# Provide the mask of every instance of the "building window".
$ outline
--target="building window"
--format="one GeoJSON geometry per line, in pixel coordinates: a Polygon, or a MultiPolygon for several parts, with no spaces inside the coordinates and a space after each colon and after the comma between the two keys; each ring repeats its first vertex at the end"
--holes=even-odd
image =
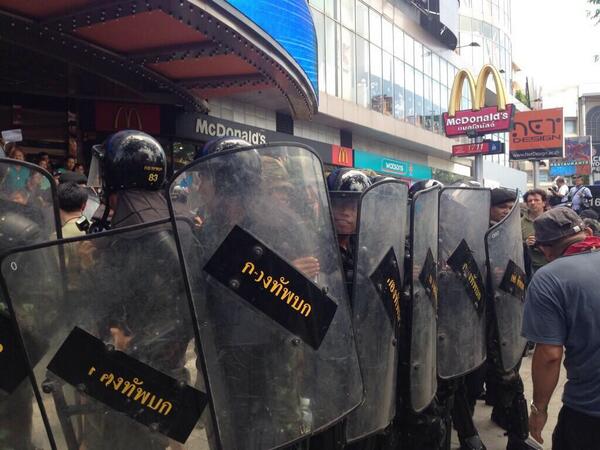
{"type": "Polygon", "coordinates": [[[576,125],[576,119],[565,119],[565,134],[577,134],[576,125]]]}
{"type": "Polygon", "coordinates": [[[393,115],[393,59],[392,55],[384,51],[383,54],[383,99],[382,112],[386,115],[393,115]]]}
{"type": "Polygon", "coordinates": [[[393,27],[392,23],[385,19],[382,19],[382,46],[383,50],[393,54],[394,48],[393,27]]]}
{"type": "Polygon", "coordinates": [[[382,33],[381,24],[382,18],[380,14],[376,11],[370,8],[369,13],[369,38],[372,43],[380,47],[381,47],[381,31],[382,33]]]}
{"type": "Polygon", "coordinates": [[[353,102],[356,102],[356,86],[355,71],[356,67],[355,52],[355,34],[343,27],[342,28],[341,56],[342,64],[342,95],[343,99],[353,102]]]}
{"type": "Polygon", "coordinates": [[[318,44],[318,80],[320,89],[325,89],[326,85],[326,76],[325,41],[325,19],[323,14],[313,9],[312,11],[313,19],[316,31],[318,44]]]}
{"type": "Polygon", "coordinates": [[[400,59],[395,59],[394,62],[395,67],[394,70],[394,116],[400,120],[404,120],[405,116],[404,105],[404,64],[400,59]]]}
{"type": "Polygon", "coordinates": [[[355,0],[341,0],[341,20],[343,25],[351,30],[355,30],[355,0]]]}
{"type": "Polygon", "coordinates": [[[372,43],[370,46],[370,73],[371,109],[381,112],[383,111],[382,86],[382,56],[381,49],[372,43]]]}
{"type": "Polygon", "coordinates": [[[325,90],[328,94],[336,96],[337,90],[336,62],[337,58],[336,45],[336,23],[327,16],[325,19],[325,40],[326,74],[326,81],[325,90]]]}
{"type": "Polygon", "coordinates": [[[600,142],[600,107],[598,106],[589,110],[586,115],[586,135],[592,136],[592,142],[595,143],[600,142]]]}
{"type": "Polygon", "coordinates": [[[364,107],[368,107],[370,95],[369,92],[369,42],[362,38],[358,37],[356,39],[356,66],[357,88],[356,95],[357,93],[357,103],[364,107]]]}
{"type": "Polygon", "coordinates": [[[405,64],[405,108],[406,120],[410,123],[415,123],[416,121],[415,117],[414,94],[414,79],[415,77],[413,68],[407,64],[405,64]]]}
{"type": "Polygon", "coordinates": [[[358,34],[365,38],[369,38],[369,10],[367,6],[361,2],[357,0],[356,7],[356,30],[358,34]]]}

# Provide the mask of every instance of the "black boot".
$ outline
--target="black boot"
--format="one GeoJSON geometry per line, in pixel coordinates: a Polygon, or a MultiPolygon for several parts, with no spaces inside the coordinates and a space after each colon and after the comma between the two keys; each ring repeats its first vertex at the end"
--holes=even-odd
{"type": "Polygon", "coordinates": [[[461,442],[461,445],[460,450],[486,450],[486,448],[481,439],[479,435],[475,435],[465,439],[461,442]]]}

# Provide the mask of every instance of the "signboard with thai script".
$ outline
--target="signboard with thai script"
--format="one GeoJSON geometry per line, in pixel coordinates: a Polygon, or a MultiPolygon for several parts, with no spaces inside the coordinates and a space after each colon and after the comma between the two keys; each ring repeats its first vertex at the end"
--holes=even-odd
{"type": "Polygon", "coordinates": [[[565,156],[561,159],[551,159],[549,162],[549,172],[550,176],[560,176],[589,175],[591,172],[591,167],[592,149],[591,136],[580,136],[578,137],[569,137],[565,138],[565,156]]]}
{"type": "Polygon", "coordinates": [[[531,160],[557,158],[562,158],[564,154],[564,139],[563,108],[554,108],[552,109],[538,110],[522,112],[518,112],[515,116],[515,122],[514,129],[510,134],[510,148],[509,155],[511,160],[531,160]]]}
{"type": "Polygon", "coordinates": [[[267,316],[316,350],[326,335],[337,309],[337,304],[316,285],[295,268],[260,241],[239,226],[235,226],[206,264],[204,270],[254,308],[267,316]]]}
{"type": "Polygon", "coordinates": [[[475,308],[479,314],[483,313],[484,307],[484,284],[483,279],[473,255],[473,254],[464,238],[447,261],[447,263],[463,282],[468,295],[472,301],[475,308]]]}
{"type": "Polygon", "coordinates": [[[438,298],[437,271],[437,266],[432,254],[431,248],[428,248],[425,261],[424,262],[423,267],[419,275],[419,280],[424,287],[427,294],[432,303],[434,310],[437,310],[438,298]]]}
{"type": "Polygon", "coordinates": [[[522,269],[513,261],[509,260],[502,280],[499,286],[499,288],[522,301],[525,299],[525,285],[526,275],[522,269]]]}
{"type": "Polygon", "coordinates": [[[508,131],[512,128],[515,106],[506,102],[506,95],[503,80],[495,67],[488,64],[483,66],[476,81],[468,69],[462,69],[457,72],[453,83],[448,106],[448,112],[443,114],[444,131],[447,137],[452,137],[464,135],[479,136],[491,133],[508,131]],[[486,89],[487,79],[492,76],[496,90],[496,106],[485,106],[486,89]],[[459,110],[463,93],[463,85],[466,80],[470,91],[472,106],[471,110],[459,110]]]}
{"type": "Polygon", "coordinates": [[[108,345],[80,328],[75,327],[71,332],[48,365],[48,370],[87,395],[120,412],[134,420],[150,427],[154,431],[165,435],[184,444],[200,417],[207,402],[206,395],[183,382],[165,374],[108,345]]]}
{"type": "Polygon", "coordinates": [[[505,147],[504,143],[497,141],[486,140],[478,143],[472,143],[453,145],[452,148],[452,156],[457,157],[463,157],[479,155],[486,155],[505,154],[505,147]]]}
{"type": "Polygon", "coordinates": [[[390,250],[384,256],[379,264],[371,275],[370,278],[379,296],[383,303],[391,324],[395,328],[400,326],[401,314],[401,296],[402,286],[399,274],[398,264],[394,248],[390,246],[390,250]]]}

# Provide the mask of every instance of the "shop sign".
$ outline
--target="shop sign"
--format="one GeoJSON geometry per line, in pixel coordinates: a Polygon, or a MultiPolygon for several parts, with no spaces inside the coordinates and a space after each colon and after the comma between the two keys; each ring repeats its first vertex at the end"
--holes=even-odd
{"type": "Polygon", "coordinates": [[[510,134],[510,149],[509,154],[511,160],[534,160],[556,158],[562,158],[564,155],[564,137],[563,108],[552,108],[554,109],[536,110],[516,113],[514,130],[510,134]]]}
{"type": "Polygon", "coordinates": [[[448,112],[443,114],[444,129],[447,137],[452,137],[464,135],[472,136],[479,136],[491,133],[508,131],[512,129],[512,121],[515,110],[514,105],[507,103],[503,81],[498,71],[492,65],[483,65],[476,82],[469,69],[462,69],[456,74],[452,88],[448,108],[448,112]],[[497,102],[496,106],[485,107],[486,82],[489,76],[492,76],[495,84],[497,96],[497,102]],[[461,102],[463,86],[465,79],[469,86],[472,102],[472,110],[459,110],[461,102]]]}
{"type": "Polygon", "coordinates": [[[592,147],[592,156],[591,160],[592,170],[594,172],[600,172],[600,144],[594,144],[592,147]]]}
{"type": "Polygon", "coordinates": [[[464,157],[480,155],[486,155],[505,154],[505,144],[499,141],[486,140],[478,143],[473,143],[454,145],[452,147],[452,156],[457,157],[464,157]]]}
{"type": "Polygon", "coordinates": [[[560,176],[589,175],[591,172],[591,153],[592,151],[591,136],[581,136],[575,137],[565,138],[565,157],[561,159],[551,159],[549,168],[550,176],[560,176]]]}
{"type": "Polygon", "coordinates": [[[432,178],[432,172],[430,167],[410,162],[398,160],[365,151],[358,150],[354,150],[354,165],[356,168],[371,169],[377,172],[391,175],[397,177],[403,177],[413,179],[427,179],[432,178]]]}
{"type": "Polygon", "coordinates": [[[112,132],[127,129],[133,129],[143,131],[150,134],[157,135],[161,133],[161,121],[160,106],[151,104],[122,103],[97,101],[95,104],[95,125],[96,131],[103,131],[112,132]]]}
{"type": "Polygon", "coordinates": [[[349,167],[353,167],[354,160],[353,155],[353,149],[337,145],[332,145],[332,163],[335,165],[349,167]]]}
{"type": "Polygon", "coordinates": [[[189,140],[206,142],[219,137],[230,136],[243,139],[255,146],[260,145],[277,142],[298,143],[306,145],[313,149],[324,163],[336,164],[333,160],[333,156],[332,145],[299,137],[285,133],[282,133],[238,123],[206,115],[189,113],[182,113],[177,116],[176,123],[175,136],[179,139],[189,139],[189,140]]]}

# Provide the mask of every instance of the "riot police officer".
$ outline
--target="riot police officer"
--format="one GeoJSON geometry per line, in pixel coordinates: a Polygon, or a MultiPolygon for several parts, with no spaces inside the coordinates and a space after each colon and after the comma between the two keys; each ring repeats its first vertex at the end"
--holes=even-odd
{"type": "Polygon", "coordinates": [[[528,433],[528,415],[523,383],[519,371],[526,343],[525,339],[520,336],[520,326],[513,326],[522,322],[524,289],[525,283],[524,260],[525,252],[519,240],[521,231],[516,192],[501,187],[491,191],[490,228],[486,237],[489,271],[488,287],[487,360],[483,367],[486,385],[486,403],[493,405],[492,419],[497,425],[506,430],[508,435],[507,450],[530,450],[534,448],[527,443],[528,433]],[[511,279],[521,280],[516,283],[509,284],[511,279]]]}

